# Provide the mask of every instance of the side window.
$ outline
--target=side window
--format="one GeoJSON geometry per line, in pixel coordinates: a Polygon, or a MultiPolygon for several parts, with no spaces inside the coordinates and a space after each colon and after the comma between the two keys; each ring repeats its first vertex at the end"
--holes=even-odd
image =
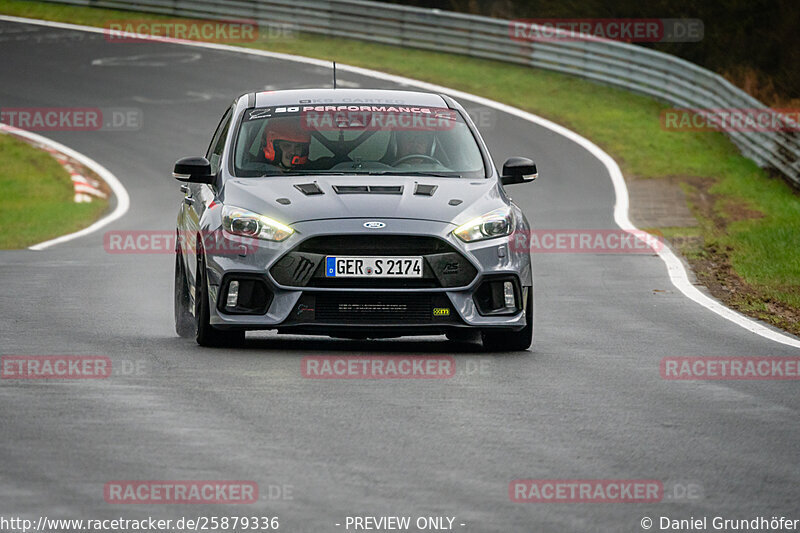
{"type": "Polygon", "coordinates": [[[220,168],[222,153],[224,148],[228,130],[231,120],[232,114],[230,109],[227,110],[220,123],[210,144],[206,157],[211,164],[211,171],[213,175],[217,174],[220,168]]]}

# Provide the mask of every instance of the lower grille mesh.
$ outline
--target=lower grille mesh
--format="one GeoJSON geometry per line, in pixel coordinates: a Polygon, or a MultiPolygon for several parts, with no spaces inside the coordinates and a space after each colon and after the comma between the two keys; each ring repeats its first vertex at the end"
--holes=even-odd
{"type": "Polygon", "coordinates": [[[360,293],[321,293],[316,295],[316,321],[323,321],[358,323],[378,323],[382,322],[401,323],[421,323],[430,322],[432,317],[431,296],[426,294],[360,293]]]}

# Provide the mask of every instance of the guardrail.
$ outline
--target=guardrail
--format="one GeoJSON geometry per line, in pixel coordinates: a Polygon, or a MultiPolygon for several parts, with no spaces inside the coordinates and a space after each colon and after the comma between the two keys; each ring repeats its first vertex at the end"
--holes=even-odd
{"type": "MultiPolygon", "coordinates": [[[[639,46],[597,38],[536,41],[519,41],[511,38],[510,27],[511,21],[437,10],[360,0],[48,0],[61,3],[129,10],[185,17],[212,19],[251,19],[262,25],[289,25],[299,31],[466,55],[509,62],[571,74],[651,96],[681,108],[702,109],[755,109],[769,111],[768,107],[718,75],[680,58],[639,46]]],[[[725,131],[741,153],[762,167],[779,172],[800,188],[800,133],[796,123],[785,117],[780,117],[788,131],[725,131]]]]}

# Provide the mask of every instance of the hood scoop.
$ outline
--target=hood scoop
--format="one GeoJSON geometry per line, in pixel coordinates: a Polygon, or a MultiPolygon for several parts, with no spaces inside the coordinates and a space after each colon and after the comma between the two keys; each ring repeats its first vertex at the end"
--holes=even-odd
{"type": "Polygon", "coordinates": [[[357,185],[334,185],[332,187],[337,194],[389,194],[402,195],[403,191],[403,185],[391,186],[357,185]]]}
{"type": "Polygon", "coordinates": [[[422,184],[417,183],[415,186],[414,194],[424,196],[432,196],[438,187],[438,185],[434,185],[422,184]]]}
{"type": "Polygon", "coordinates": [[[325,193],[319,188],[316,182],[313,183],[297,184],[293,186],[307,196],[314,195],[320,195],[325,193]]]}

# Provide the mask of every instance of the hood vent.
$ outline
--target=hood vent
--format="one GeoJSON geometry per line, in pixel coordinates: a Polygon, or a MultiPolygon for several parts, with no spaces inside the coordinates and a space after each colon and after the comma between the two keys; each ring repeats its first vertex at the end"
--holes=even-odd
{"type": "Polygon", "coordinates": [[[316,182],[313,183],[297,184],[293,186],[307,196],[314,195],[320,195],[325,193],[317,186],[316,182]]]}
{"type": "Polygon", "coordinates": [[[391,194],[402,195],[403,191],[403,185],[393,186],[341,185],[334,185],[333,188],[336,193],[341,194],[391,194]]]}
{"type": "Polygon", "coordinates": [[[421,184],[417,183],[415,187],[414,195],[433,196],[434,193],[438,186],[434,185],[421,184]]]}

